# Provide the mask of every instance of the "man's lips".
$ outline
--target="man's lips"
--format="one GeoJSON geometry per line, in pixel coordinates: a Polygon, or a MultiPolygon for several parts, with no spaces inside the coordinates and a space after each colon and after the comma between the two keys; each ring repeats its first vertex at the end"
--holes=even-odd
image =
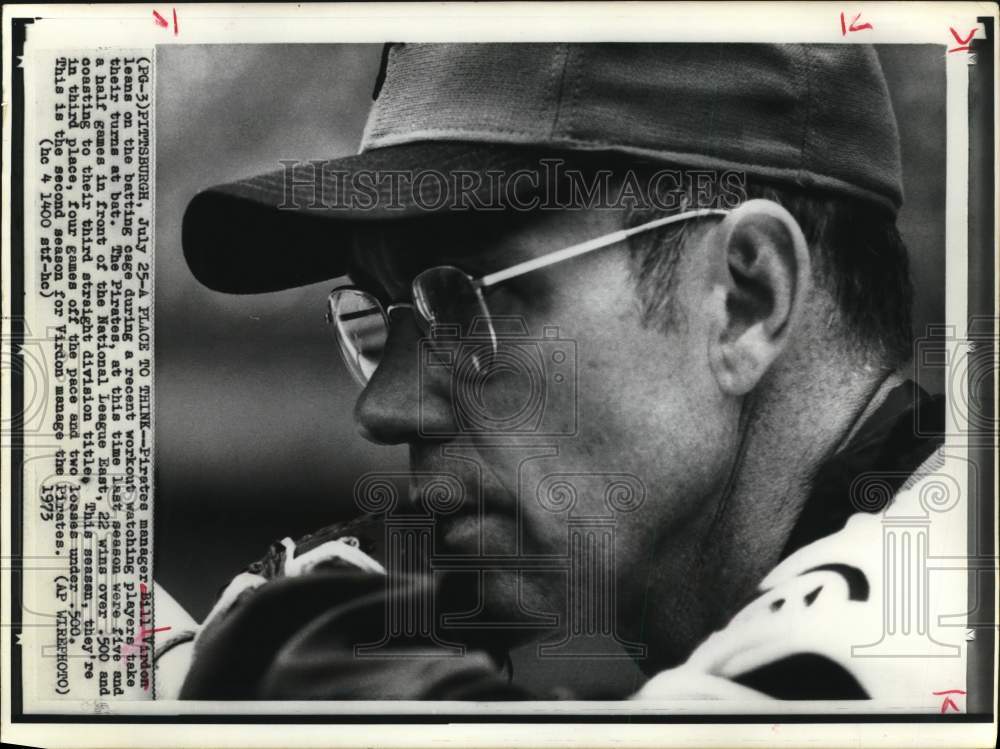
{"type": "MultiPolygon", "coordinates": [[[[464,547],[471,544],[478,545],[478,539],[485,539],[489,534],[487,528],[495,529],[498,523],[514,523],[516,516],[516,508],[511,497],[504,492],[497,492],[484,495],[481,500],[477,495],[468,496],[454,509],[436,512],[430,509],[434,524],[440,534],[440,538],[448,545],[464,547]]],[[[411,506],[415,509],[428,509],[421,488],[411,491],[411,506]]]]}
{"type": "Polygon", "coordinates": [[[466,485],[464,497],[458,502],[447,500],[442,501],[433,499],[433,488],[425,484],[412,487],[409,492],[409,505],[415,511],[429,512],[437,519],[454,518],[481,515],[514,515],[516,511],[516,500],[503,490],[489,491],[479,491],[466,485]]]}
{"type": "Polygon", "coordinates": [[[453,512],[443,513],[433,513],[434,523],[440,527],[449,527],[457,523],[468,524],[478,522],[486,522],[504,519],[514,520],[514,513],[504,509],[499,509],[489,506],[482,507],[475,503],[466,503],[453,512]]]}
{"type": "Polygon", "coordinates": [[[496,545],[500,546],[492,553],[510,553],[506,548],[515,543],[516,529],[519,511],[516,493],[503,484],[488,465],[481,465],[481,471],[471,473],[445,470],[444,466],[411,464],[411,483],[409,489],[410,506],[413,512],[428,512],[433,519],[437,539],[447,547],[454,547],[454,552],[484,552],[496,545]],[[441,501],[443,495],[439,491],[445,484],[450,485],[453,490],[449,496],[456,498],[457,502],[441,501]]]}

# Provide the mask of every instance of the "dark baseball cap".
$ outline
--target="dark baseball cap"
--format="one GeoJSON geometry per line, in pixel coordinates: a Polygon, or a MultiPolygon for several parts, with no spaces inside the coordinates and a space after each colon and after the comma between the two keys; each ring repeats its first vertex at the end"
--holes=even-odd
{"type": "Polygon", "coordinates": [[[605,156],[625,164],[636,160],[675,168],[737,170],[752,178],[863,200],[895,214],[903,200],[898,128],[875,49],[862,45],[547,43],[543,44],[389,44],[376,100],[371,110],[358,155],[286,165],[275,171],[205,190],[192,199],[184,216],[183,249],[192,273],[210,288],[233,293],[263,292],[307,284],[343,274],[351,235],[360,222],[395,221],[456,209],[441,175],[466,175],[462,208],[522,202],[545,185],[545,178],[508,181],[503,191],[487,176],[545,171],[539,164],[544,156],[605,156]]]}

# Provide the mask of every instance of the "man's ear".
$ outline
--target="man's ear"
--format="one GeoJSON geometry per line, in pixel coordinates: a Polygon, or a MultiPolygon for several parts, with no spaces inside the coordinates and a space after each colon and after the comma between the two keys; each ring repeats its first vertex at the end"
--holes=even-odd
{"type": "Polygon", "coordinates": [[[787,210],[771,200],[754,199],[745,203],[727,215],[710,240],[712,292],[717,304],[713,305],[714,320],[709,345],[709,364],[721,390],[732,395],[742,395],[752,390],[786,346],[791,329],[798,323],[810,282],[810,257],[804,236],[798,223],[787,210]]]}

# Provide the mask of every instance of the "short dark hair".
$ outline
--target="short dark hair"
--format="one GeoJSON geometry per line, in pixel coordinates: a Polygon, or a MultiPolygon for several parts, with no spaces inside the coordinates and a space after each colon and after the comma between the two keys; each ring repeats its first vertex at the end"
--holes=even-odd
{"type": "MultiPolygon", "coordinates": [[[[744,182],[746,199],[764,198],[782,205],[799,223],[812,254],[814,283],[828,292],[834,301],[849,345],[868,360],[872,360],[894,369],[909,360],[912,348],[911,313],[913,294],[907,251],[893,217],[885,208],[856,199],[749,179],[744,182]]],[[[691,222],[676,225],[630,238],[632,261],[645,324],[665,329],[674,324],[677,311],[673,304],[674,271],[691,222]]],[[[636,207],[628,212],[627,224],[631,227],[672,211],[636,207]]],[[[689,194],[680,198],[692,207],[706,207],[704,192],[697,196],[689,194]]]]}

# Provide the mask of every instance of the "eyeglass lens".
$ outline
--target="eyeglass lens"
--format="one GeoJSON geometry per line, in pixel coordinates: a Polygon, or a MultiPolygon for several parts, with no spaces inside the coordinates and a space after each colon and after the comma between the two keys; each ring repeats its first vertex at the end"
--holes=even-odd
{"type": "MultiPolygon", "coordinates": [[[[420,273],[411,285],[417,321],[424,333],[434,339],[437,334],[448,337],[452,342],[461,336],[471,336],[479,340],[491,350],[495,350],[495,334],[483,296],[470,276],[460,269],[449,266],[439,266],[420,273]]],[[[388,337],[389,320],[380,302],[372,295],[359,289],[345,287],[332,292],[329,299],[329,315],[345,364],[359,383],[365,386],[380,363],[388,337]]],[[[474,368],[478,369],[484,354],[473,357],[474,368]]]]}
{"type": "Polygon", "coordinates": [[[376,298],[366,292],[356,289],[344,288],[333,291],[329,298],[329,319],[346,366],[359,383],[366,384],[380,363],[388,335],[388,320],[382,307],[376,298]]]}
{"type": "Polygon", "coordinates": [[[492,327],[489,322],[490,316],[481,293],[470,276],[460,269],[450,266],[439,266],[427,270],[417,276],[413,283],[414,303],[419,313],[418,317],[428,329],[424,333],[430,333],[432,328],[448,328],[446,332],[454,337],[458,336],[493,337],[492,327]]]}

